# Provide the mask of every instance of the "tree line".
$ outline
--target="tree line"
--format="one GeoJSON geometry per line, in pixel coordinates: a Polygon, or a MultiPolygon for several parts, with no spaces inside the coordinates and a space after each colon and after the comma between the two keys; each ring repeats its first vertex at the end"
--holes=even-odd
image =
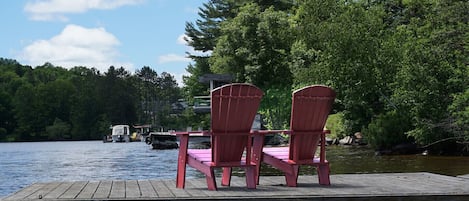
{"type": "Polygon", "coordinates": [[[199,82],[199,77],[205,74],[220,73],[233,75],[235,82],[248,82],[260,87],[265,93],[260,109],[266,128],[277,129],[288,128],[291,103],[291,91],[307,85],[321,84],[333,87],[338,94],[330,120],[335,122],[330,128],[337,137],[362,132],[369,144],[378,149],[387,149],[401,143],[412,143],[439,152],[469,152],[469,2],[461,0],[310,0],[306,1],[286,0],[209,0],[199,8],[199,20],[186,23],[186,42],[199,53],[187,53],[193,61],[186,69],[189,75],[183,77],[184,87],[178,87],[172,76],[164,72],[159,75],[148,67],[144,67],[133,74],[121,68],[111,67],[103,74],[92,68],[76,67],[69,70],[47,63],[33,68],[9,59],[0,59],[0,141],[72,139],[97,139],[108,132],[109,125],[142,123],[151,124],[156,128],[162,127],[180,129],[190,126],[208,129],[210,120],[209,114],[195,114],[190,107],[182,107],[178,100],[182,98],[190,105],[194,96],[209,95],[208,84],[199,82]]]}
{"type": "Polygon", "coordinates": [[[75,67],[69,70],[49,63],[34,68],[19,63],[15,60],[0,58],[0,141],[32,141],[55,140],[79,140],[102,139],[102,136],[110,133],[110,126],[117,124],[150,124],[156,127],[167,126],[177,126],[179,121],[173,114],[182,109],[178,101],[181,97],[181,91],[172,75],[164,72],[159,75],[147,65],[132,74],[121,67],[117,68],[111,66],[106,72],[102,73],[95,69],[81,66],[75,67]]]}
{"type": "Polygon", "coordinates": [[[333,110],[342,128],[335,128],[337,136],[362,132],[372,146],[378,149],[387,149],[401,143],[415,143],[423,147],[440,152],[469,151],[469,2],[464,0],[335,0],[331,1],[315,0],[302,1],[290,0],[210,0],[199,8],[200,19],[186,23],[187,42],[196,50],[206,53],[189,55],[195,62],[186,69],[192,74],[185,77],[185,93],[191,96],[208,92],[197,81],[197,77],[206,73],[231,73],[237,82],[250,82],[262,88],[266,93],[261,106],[261,111],[268,128],[288,128],[291,92],[303,86],[314,84],[324,84],[332,87],[339,93],[333,110]]]}

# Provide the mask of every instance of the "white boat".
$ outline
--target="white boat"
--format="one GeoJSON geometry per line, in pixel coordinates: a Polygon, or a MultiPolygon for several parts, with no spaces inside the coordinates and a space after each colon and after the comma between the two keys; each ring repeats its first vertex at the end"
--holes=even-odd
{"type": "Polygon", "coordinates": [[[112,135],[111,133],[112,138],[112,142],[130,142],[130,136],[129,138],[130,133],[129,126],[127,125],[116,125],[112,126],[112,135]]]}

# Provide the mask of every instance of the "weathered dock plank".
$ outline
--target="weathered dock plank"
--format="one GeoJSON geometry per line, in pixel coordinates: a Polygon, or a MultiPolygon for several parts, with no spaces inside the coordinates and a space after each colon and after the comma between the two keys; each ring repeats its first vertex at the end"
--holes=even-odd
{"type": "Polygon", "coordinates": [[[166,191],[170,198],[171,197],[190,197],[192,196],[188,193],[187,189],[181,189],[175,188],[176,184],[175,185],[175,181],[171,180],[170,181],[166,180],[162,182],[152,182],[157,192],[159,192],[163,190],[165,193],[166,191]]]}
{"type": "MultiPolygon", "coordinates": [[[[203,185],[199,182],[191,182],[196,180],[187,180],[186,183],[187,189],[190,189],[186,191],[193,197],[208,197],[209,195],[209,194],[205,192],[210,192],[206,190],[206,183],[203,184],[203,185]]],[[[200,181],[199,179],[198,181],[200,181]]]]}
{"type": "Polygon", "coordinates": [[[49,184],[41,183],[36,183],[23,189],[22,190],[15,193],[10,196],[5,198],[4,200],[20,200],[25,199],[33,194],[37,192],[41,189],[45,188],[46,184],[47,185],[49,184]]]}
{"type": "Polygon", "coordinates": [[[98,187],[100,182],[98,181],[89,181],[85,186],[81,192],[77,195],[76,199],[82,199],[80,200],[87,199],[91,199],[95,193],[98,187]]]}
{"type": "Polygon", "coordinates": [[[62,195],[72,186],[73,182],[61,182],[58,186],[51,191],[49,192],[44,193],[42,197],[44,199],[54,199],[60,197],[62,195]]]}
{"type": "Polygon", "coordinates": [[[139,186],[137,180],[128,180],[130,181],[125,181],[125,186],[126,198],[137,198],[141,197],[141,191],[139,186]]]}
{"type": "MultiPolygon", "coordinates": [[[[331,186],[318,185],[317,176],[299,176],[298,187],[286,187],[284,176],[262,176],[257,189],[247,189],[244,177],[233,177],[230,187],[218,185],[218,191],[208,191],[206,185],[205,178],[186,179],[186,189],[176,189],[174,180],[135,180],[123,181],[57,182],[33,184],[3,199],[4,200],[28,200],[33,199],[52,200],[169,200],[276,200],[296,199],[345,200],[453,200],[469,200],[469,179],[461,177],[455,177],[426,173],[389,173],[385,174],[353,174],[331,175],[331,186]]],[[[217,183],[221,184],[220,178],[217,183]]]]}
{"type": "Polygon", "coordinates": [[[111,186],[113,182],[111,181],[101,181],[98,186],[92,198],[94,199],[103,198],[108,198],[109,195],[111,190],[111,186]]]}
{"type": "Polygon", "coordinates": [[[120,181],[114,181],[112,182],[111,191],[109,197],[110,198],[125,198],[126,196],[125,181],[124,181],[118,180],[120,181]]]}
{"type": "Polygon", "coordinates": [[[152,185],[149,180],[138,180],[139,188],[140,186],[141,196],[143,198],[147,198],[158,197],[158,195],[152,185]]]}
{"type": "Polygon", "coordinates": [[[24,198],[27,199],[42,199],[43,195],[44,196],[43,192],[49,192],[53,190],[59,186],[61,184],[59,183],[44,183],[42,188],[41,186],[41,191],[35,191],[35,192],[31,194],[24,198]]]}
{"type": "Polygon", "coordinates": [[[159,197],[169,198],[174,197],[174,195],[170,190],[162,181],[157,181],[154,180],[150,181],[158,196],[159,197]]]}
{"type": "Polygon", "coordinates": [[[81,192],[88,182],[82,181],[78,181],[76,182],[75,182],[58,198],[63,199],[72,199],[76,198],[79,193],[81,192]]]}

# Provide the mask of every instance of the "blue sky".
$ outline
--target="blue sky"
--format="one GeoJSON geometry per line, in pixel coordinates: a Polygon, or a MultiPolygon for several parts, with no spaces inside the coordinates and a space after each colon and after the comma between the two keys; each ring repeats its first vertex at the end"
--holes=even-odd
{"type": "Polygon", "coordinates": [[[101,73],[106,72],[109,66],[123,67],[132,72],[145,66],[149,66],[158,73],[167,72],[173,75],[181,86],[181,76],[186,73],[185,69],[191,61],[186,56],[186,52],[196,53],[184,43],[185,22],[195,22],[199,17],[197,13],[200,6],[209,0],[6,0],[0,2],[0,23],[2,27],[0,33],[0,57],[14,59],[25,65],[37,66],[48,62],[68,69],[75,66],[96,67],[101,73]]]}

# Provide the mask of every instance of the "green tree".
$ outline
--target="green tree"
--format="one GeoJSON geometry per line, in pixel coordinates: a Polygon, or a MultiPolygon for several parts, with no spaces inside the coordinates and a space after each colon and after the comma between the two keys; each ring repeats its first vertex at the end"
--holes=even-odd
{"type": "Polygon", "coordinates": [[[191,75],[189,76],[183,76],[183,81],[185,85],[183,88],[183,90],[185,97],[189,102],[193,102],[193,96],[209,95],[209,84],[207,83],[202,83],[199,81],[199,77],[204,75],[205,74],[210,74],[212,73],[209,66],[208,59],[209,58],[193,58],[196,62],[193,64],[189,64],[189,65],[186,69],[186,71],[191,75]]]}
{"type": "Polygon", "coordinates": [[[331,27],[338,15],[339,17],[345,8],[341,6],[339,2],[335,1],[309,0],[311,1],[303,1],[298,3],[298,7],[291,17],[291,26],[296,37],[295,41],[292,44],[290,55],[291,55],[291,60],[290,67],[294,77],[294,84],[297,86],[304,86],[316,83],[317,84],[331,84],[331,80],[327,64],[328,55],[326,51],[331,39],[331,33],[335,32],[334,28],[331,27]]]}
{"type": "Polygon", "coordinates": [[[158,95],[160,98],[158,105],[160,109],[158,114],[157,114],[160,121],[157,126],[163,127],[167,127],[171,125],[174,120],[173,116],[177,114],[173,111],[175,111],[177,106],[178,100],[182,98],[180,90],[173,76],[168,73],[163,72],[159,79],[159,88],[160,90],[158,95]]]}
{"type": "Polygon", "coordinates": [[[297,41],[293,43],[291,68],[295,76],[296,85],[325,84],[333,87],[338,93],[337,100],[343,110],[345,116],[348,133],[360,131],[362,127],[370,122],[374,115],[380,114],[384,109],[384,99],[391,93],[386,81],[394,78],[393,73],[387,73],[397,66],[387,62],[392,58],[388,57],[393,52],[386,52],[386,44],[389,37],[388,33],[384,31],[383,17],[384,13],[380,7],[367,7],[363,2],[357,1],[346,3],[331,1],[305,1],[300,4],[293,19],[294,26],[298,35],[297,41]]]}
{"type": "MultiPolygon", "coordinates": [[[[395,83],[396,89],[393,96],[394,101],[398,104],[400,111],[408,113],[412,118],[413,129],[408,130],[407,134],[415,138],[419,144],[424,145],[445,139],[454,137],[455,133],[450,130],[452,119],[449,108],[453,103],[455,95],[462,94],[468,87],[467,69],[468,59],[468,43],[469,19],[467,11],[469,5],[468,1],[409,1],[407,6],[419,14],[410,17],[409,24],[398,26],[399,34],[404,35],[406,40],[402,43],[403,51],[402,67],[399,72],[395,83]]],[[[444,143],[429,147],[438,150],[443,150],[451,147],[444,143]]]]}
{"type": "Polygon", "coordinates": [[[71,133],[71,137],[78,140],[93,139],[101,139],[102,135],[107,134],[101,130],[107,131],[112,123],[108,123],[103,127],[100,123],[100,116],[105,113],[103,100],[99,99],[99,95],[100,81],[102,78],[97,70],[84,67],[75,67],[70,70],[71,74],[70,79],[75,88],[75,92],[72,97],[70,112],[71,133]]]}
{"type": "Polygon", "coordinates": [[[19,141],[60,140],[77,140],[100,139],[109,132],[109,126],[113,124],[134,124],[140,121],[137,117],[137,108],[143,111],[142,103],[147,102],[151,107],[147,107],[145,111],[138,114],[152,114],[157,126],[168,124],[177,126],[175,118],[173,118],[174,106],[180,98],[180,91],[173,76],[164,72],[158,77],[156,73],[148,67],[145,67],[134,76],[122,67],[118,68],[111,66],[103,76],[97,69],[78,66],[68,70],[49,63],[34,68],[24,66],[13,60],[0,58],[0,118],[0,140],[19,141]]]}
{"type": "MultiPolygon", "coordinates": [[[[258,6],[259,11],[255,11],[257,14],[261,11],[268,9],[272,10],[286,11],[291,9],[294,5],[294,1],[286,0],[277,0],[273,1],[257,0],[256,1],[250,0],[212,0],[202,6],[199,12],[200,19],[195,22],[187,22],[186,25],[186,40],[195,50],[203,52],[211,52],[217,44],[221,36],[227,34],[227,30],[221,31],[221,24],[236,17],[242,12],[241,8],[249,4],[254,4],[258,6]]],[[[193,87],[185,92],[192,92],[189,96],[201,95],[203,84],[197,84],[198,77],[204,74],[212,73],[210,69],[207,60],[210,56],[206,55],[202,56],[188,55],[195,60],[196,65],[190,65],[187,70],[192,75],[185,77],[184,81],[187,87],[193,87]]],[[[287,19],[282,16],[276,16],[265,14],[264,18],[272,18],[270,22],[267,21],[259,26],[260,36],[265,34],[263,43],[267,43],[278,38],[271,33],[267,33],[272,29],[279,30],[277,26],[285,24],[275,24],[273,20],[279,19],[283,22],[287,19]]],[[[273,50],[262,51],[263,59],[267,62],[271,61],[266,57],[273,56],[268,54],[278,53],[273,50]]],[[[244,75],[236,75],[238,82],[245,82],[244,75]]],[[[244,11],[244,15],[249,14],[250,11],[244,11]]],[[[264,62],[259,57],[258,62],[264,62]]],[[[289,33],[282,33],[287,36],[289,33]]],[[[280,65],[274,63],[271,65],[280,65]]],[[[257,68],[255,65],[253,68],[257,68]]]]}
{"type": "Polygon", "coordinates": [[[70,131],[70,124],[67,123],[58,118],[57,118],[53,121],[55,122],[51,125],[46,127],[46,131],[48,135],[48,140],[58,140],[69,139],[72,137],[69,135],[70,131]]]}
{"type": "MultiPolygon", "coordinates": [[[[198,51],[206,52],[213,51],[218,39],[222,34],[220,28],[220,24],[226,20],[232,19],[237,16],[239,12],[239,8],[249,3],[254,3],[259,4],[262,10],[264,10],[272,6],[279,10],[288,10],[293,7],[295,1],[287,0],[210,0],[199,8],[198,16],[202,19],[199,19],[194,22],[186,22],[186,32],[187,38],[185,39],[191,47],[198,51]]],[[[193,55],[189,55],[192,56],[197,56],[193,55]]]]}
{"type": "Polygon", "coordinates": [[[40,114],[38,111],[36,106],[37,104],[36,92],[31,84],[28,83],[19,87],[15,94],[13,102],[13,110],[16,122],[17,122],[17,126],[14,131],[17,138],[16,140],[37,140],[36,136],[39,130],[37,125],[39,125],[37,121],[36,114],[40,114]]]}
{"type": "Polygon", "coordinates": [[[158,95],[160,89],[158,85],[159,85],[159,80],[157,72],[147,66],[145,66],[136,72],[137,79],[135,82],[135,86],[138,90],[139,94],[139,98],[140,104],[138,104],[139,111],[138,114],[138,121],[142,124],[149,124],[156,125],[158,121],[157,116],[158,105],[157,104],[159,96],[158,95]]]}
{"type": "Polygon", "coordinates": [[[196,22],[186,22],[185,33],[187,37],[185,39],[189,46],[190,46],[195,50],[203,54],[196,54],[188,53],[189,57],[194,60],[194,64],[189,64],[186,70],[191,75],[187,76],[183,76],[184,88],[185,95],[189,102],[193,102],[192,98],[195,96],[208,95],[208,85],[199,82],[199,77],[205,74],[211,74],[211,72],[208,61],[210,53],[214,48],[220,35],[220,23],[228,18],[232,18],[236,13],[233,13],[234,5],[226,0],[211,0],[208,2],[203,4],[198,14],[201,19],[196,20],[196,22]]]}
{"type": "Polygon", "coordinates": [[[12,114],[11,109],[12,111],[11,101],[11,97],[6,93],[2,91],[0,91],[0,120],[1,118],[0,125],[0,140],[5,139],[10,132],[12,131],[12,127],[14,123],[12,114]]]}
{"type": "Polygon", "coordinates": [[[467,144],[469,141],[469,89],[466,89],[465,92],[456,95],[454,100],[451,106],[450,105],[450,110],[452,114],[452,119],[451,117],[452,122],[450,132],[454,134],[454,135],[460,143],[463,142],[467,144]]]}
{"type": "Polygon", "coordinates": [[[112,124],[130,124],[136,121],[136,104],[134,99],[136,90],[130,83],[130,72],[127,71],[122,67],[116,69],[115,67],[111,66],[105,74],[104,79],[101,80],[100,86],[101,86],[99,99],[103,101],[103,104],[105,108],[105,112],[107,116],[110,120],[112,124]]]}
{"type": "Polygon", "coordinates": [[[288,86],[288,88],[272,88],[265,91],[260,110],[260,113],[263,117],[263,122],[268,129],[289,129],[289,124],[291,108],[291,90],[288,86]]]}
{"type": "Polygon", "coordinates": [[[16,126],[16,121],[14,117],[13,107],[14,101],[14,96],[18,88],[26,82],[16,73],[22,73],[22,69],[27,69],[19,64],[15,60],[0,59],[0,140],[8,138],[6,136],[12,136],[14,130],[16,126]]]}
{"type": "Polygon", "coordinates": [[[274,86],[291,86],[292,82],[292,75],[288,67],[288,54],[290,47],[292,36],[289,31],[288,14],[282,11],[275,11],[272,7],[262,11],[257,4],[248,4],[240,9],[240,11],[236,17],[223,23],[222,28],[223,35],[220,37],[216,47],[210,60],[212,70],[217,73],[229,73],[235,75],[236,82],[247,82],[252,83],[263,89],[267,89],[274,86]]]}

